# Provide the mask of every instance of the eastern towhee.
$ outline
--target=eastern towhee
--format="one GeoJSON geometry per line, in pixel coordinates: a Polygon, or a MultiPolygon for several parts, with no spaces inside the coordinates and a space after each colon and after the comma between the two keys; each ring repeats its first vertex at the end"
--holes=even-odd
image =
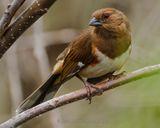
{"type": "Polygon", "coordinates": [[[72,41],[64,51],[58,56],[57,61],[54,67],[51,75],[49,79],[26,99],[23,102],[16,111],[21,112],[34,106],[50,99],[54,96],[62,84],[67,80],[75,76],[76,76],[82,80],[87,88],[88,92],[90,89],[90,87],[95,87],[87,81],[98,78],[107,74],[113,73],[118,70],[123,66],[127,59],[130,53],[131,41],[130,26],[127,17],[120,11],[116,9],[112,8],[104,8],[94,12],[91,19],[89,23],[89,27],[80,34],[76,39],[72,41]]]}

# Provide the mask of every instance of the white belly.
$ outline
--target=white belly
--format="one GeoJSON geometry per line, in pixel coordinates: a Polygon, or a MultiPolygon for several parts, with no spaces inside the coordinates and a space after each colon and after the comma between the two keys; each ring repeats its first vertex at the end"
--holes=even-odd
{"type": "Polygon", "coordinates": [[[97,48],[96,51],[96,56],[98,56],[98,61],[101,62],[95,65],[92,65],[87,67],[83,70],[80,73],[81,76],[83,77],[90,78],[99,77],[111,72],[113,72],[119,70],[123,65],[127,59],[129,55],[130,51],[130,48],[128,48],[128,50],[120,56],[114,59],[112,59],[108,57],[107,57],[101,53],[97,48]]]}

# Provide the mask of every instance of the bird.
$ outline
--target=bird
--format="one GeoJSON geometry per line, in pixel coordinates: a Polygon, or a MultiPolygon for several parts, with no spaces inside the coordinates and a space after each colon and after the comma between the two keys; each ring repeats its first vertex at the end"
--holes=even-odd
{"type": "Polygon", "coordinates": [[[84,30],[72,41],[69,44],[64,50],[57,58],[57,61],[53,68],[53,70],[50,76],[46,82],[37,89],[28,97],[21,103],[17,109],[17,112],[20,113],[26,110],[46,101],[54,97],[58,90],[62,84],[70,79],[75,76],[81,80],[84,84],[87,90],[88,96],[90,96],[90,88],[97,88],[92,82],[92,80],[100,78],[108,74],[112,74],[120,70],[122,66],[126,63],[131,51],[131,31],[129,21],[126,15],[121,11],[117,9],[113,8],[102,8],[102,9],[95,10],[91,16],[88,27],[84,30]]]}

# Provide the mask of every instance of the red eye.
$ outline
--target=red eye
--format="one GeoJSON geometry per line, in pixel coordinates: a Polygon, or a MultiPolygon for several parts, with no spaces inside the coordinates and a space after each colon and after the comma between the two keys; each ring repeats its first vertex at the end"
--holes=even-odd
{"type": "Polygon", "coordinates": [[[111,16],[110,15],[109,13],[105,13],[104,16],[105,19],[107,19],[111,16]]]}

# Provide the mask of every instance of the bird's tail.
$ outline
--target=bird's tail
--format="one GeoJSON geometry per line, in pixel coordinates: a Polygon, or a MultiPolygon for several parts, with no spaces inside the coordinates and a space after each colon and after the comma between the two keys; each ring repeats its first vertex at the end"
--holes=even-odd
{"type": "Polygon", "coordinates": [[[28,97],[23,101],[17,109],[16,112],[19,113],[20,113],[26,110],[35,106],[52,98],[53,98],[53,97],[56,93],[60,87],[62,83],[61,81],[60,83],[60,74],[52,74],[46,82],[36,90],[28,97]]]}

